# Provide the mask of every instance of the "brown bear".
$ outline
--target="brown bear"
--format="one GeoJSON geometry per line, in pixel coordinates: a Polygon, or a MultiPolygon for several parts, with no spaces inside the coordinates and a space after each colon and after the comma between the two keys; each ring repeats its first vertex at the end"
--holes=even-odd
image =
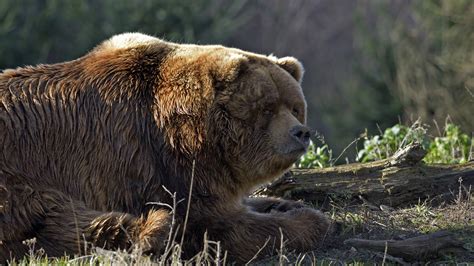
{"type": "Polygon", "coordinates": [[[273,198],[246,198],[255,186],[281,175],[304,153],[309,143],[310,130],[306,125],[306,104],[300,84],[303,73],[302,65],[292,57],[279,58],[269,57],[221,46],[176,44],[138,33],[128,33],[112,37],[81,58],[68,62],[6,70],[0,76],[0,262],[23,256],[28,248],[21,242],[36,237],[36,248],[42,248],[50,257],[68,254],[83,254],[92,246],[108,249],[128,249],[137,246],[152,254],[158,254],[164,250],[170,230],[175,230],[178,241],[184,232],[184,256],[190,256],[202,248],[204,233],[211,240],[219,241],[232,259],[239,262],[246,262],[259,253],[262,257],[279,248],[280,236],[285,240],[285,248],[300,252],[318,248],[330,229],[330,221],[319,212],[300,203],[273,198]],[[166,205],[173,205],[173,193],[178,203],[172,212],[166,205]],[[172,229],[171,222],[173,214],[176,220],[172,229]]]}

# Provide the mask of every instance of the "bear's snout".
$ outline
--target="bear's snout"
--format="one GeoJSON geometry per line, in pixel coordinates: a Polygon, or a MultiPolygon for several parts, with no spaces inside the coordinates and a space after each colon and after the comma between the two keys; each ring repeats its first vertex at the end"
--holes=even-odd
{"type": "Polygon", "coordinates": [[[293,140],[300,144],[302,149],[306,150],[308,148],[310,141],[311,134],[312,130],[308,127],[303,125],[299,125],[292,127],[289,131],[289,133],[293,140]]]}

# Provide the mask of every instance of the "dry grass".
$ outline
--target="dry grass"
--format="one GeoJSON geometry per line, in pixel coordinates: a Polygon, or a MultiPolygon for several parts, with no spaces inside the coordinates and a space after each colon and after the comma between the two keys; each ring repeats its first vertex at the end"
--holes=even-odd
{"type": "MultiPolygon", "coordinates": [[[[321,265],[344,264],[356,265],[370,263],[399,263],[404,261],[399,258],[394,258],[387,254],[355,249],[341,244],[345,239],[354,237],[369,239],[404,239],[422,234],[443,230],[449,230],[465,243],[464,247],[467,251],[459,253],[444,254],[434,261],[428,263],[448,264],[474,261],[474,193],[468,188],[461,187],[461,192],[457,194],[451,202],[436,204],[426,201],[401,209],[395,209],[385,206],[375,206],[362,199],[360,203],[334,202],[326,213],[341,225],[340,234],[327,244],[326,249],[304,254],[296,254],[285,250],[284,245],[280,245],[278,255],[262,260],[251,260],[250,265],[284,265],[288,264],[299,265],[321,265]]],[[[229,263],[226,254],[222,249],[219,242],[211,241],[206,238],[203,250],[187,261],[181,258],[181,246],[175,241],[167,247],[165,254],[160,257],[154,257],[144,256],[137,248],[129,253],[121,251],[109,251],[97,248],[89,255],[70,258],[49,258],[40,250],[35,250],[34,241],[28,241],[24,243],[30,246],[31,251],[29,255],[22,260],[12,263],[16,265],[40,265],[44,264],[69,265],[171,265],[224,265],[229,263]]]]}
{"type": "MultiPolygon", "coordinates": [[[[345,239],[352,238],[375,239],[404,239],[422,234],[443,230],[452,231],[464,244],[465,252],[452,254],[444,254],[436,261],[429,262],[438,264],[468,262],[474,262],[474,191],[462,185],[462,179],[460,179],[459,192],[454,194],[451,202],[436,203],[424,201],[402,209],[394,209],[388,206],[376,206],[362,198],[357,202],[333,201],[326,213],[341,226],[339,234],[328,242],[325,249],[303,254],[297,254],[287,251],[284,246],[285,241],[282,236],[277,256],[258,261],[255,260],[258,254],[246,264],[257,265],[321,265],[344,264],[356,265],[370,263],[377,263],[386,264],[386,260],[397,263],[406,263],[400,258],[395,258],[387,254],[355,249],[342,244],[345,239]]],[[[158,257],[145,256],[139,248],[134,248],[131,252],[119,251],[110,251],[94,247],[89,255],[81,256],[57,258],[49,258],[42,249],[35,249],[35,239],[23,241],[29,248],[30,252],[25,258],[19,261],[11,261],[12,265],[120,265],[228,265],[227,254],[222,248],[219,242],[209,240],[205,234],[203,250],[190,259],[184,260],[182,256],[183,235],[179,244],[177,240],[177,229],[175,225],[174,209],[178,203],[174,194],[167,190],[173,199],[173,206],[167,205],[173,216],[171,229],[164,254],[158,257]]]]}

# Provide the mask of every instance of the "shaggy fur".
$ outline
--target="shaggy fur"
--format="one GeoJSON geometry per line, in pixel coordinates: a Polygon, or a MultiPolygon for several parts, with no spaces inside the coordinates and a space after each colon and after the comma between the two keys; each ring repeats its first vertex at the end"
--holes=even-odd
{"type": "Polygon", "coordinates": [[[108,40],[83,57],[69,62],[5,70],[0,77],[0,261],[22,256],[27,250],[22,240],[36,238],[36,247],[44,249],[49,256],[60,256],[64,254],[84,254],[91,245],[109,249],[129,249],[136,245],[153,254],[163,252],[170,227],[170,209],[149,202],[173,203],[165,189],[177,194],[177,199],[184,199],[176,208],[177,224],[183,225],[192,173],[194,169],[194,178],[189,217],[184,248],[186,257],[202,248],[205,231],[210,239],[219,241],[235,261],[244,262],[252,258],[270,237],[270,243],[261,251],[260,256],[271,254],[279,245],[280,229],[286,242],[286,248],[301,251],[317,248],[329,229],[329,221],[317,211],[298,203],[272,199],[244,199],[253,187],[283,174],[304,151],[307,145],[302,136],[310,133],[305,126],[306,106],[300,85],[303,69],[297,59],[268,57],[220,46],[206,46],[174,44],[141,34],[122,34],[108,40]]]}

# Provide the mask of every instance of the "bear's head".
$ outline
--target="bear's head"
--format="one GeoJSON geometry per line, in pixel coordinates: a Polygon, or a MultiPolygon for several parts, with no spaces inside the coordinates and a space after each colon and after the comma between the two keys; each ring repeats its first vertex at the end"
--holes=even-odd
{"type": "Polygon", "coordinates": [[[117,36],[99,46],[96,51],[112,51],[119,50],[132,55],[133,60],[129,60],[134,72],[139,73],[139,78],[153,83],[153,116],[158,127],[165,136],[166,144],[179,156],[201,159],[214,158],[231,172],[235,179],[252,186],[280,175],[290,167],[307,149],[310,137],[310,130],[306,125],[306,102],[300,85],[303,73],[303,67],[299,61],[291,57],[278,58],[256,54],[222,46],[174,44],[141,34],[126,34],[117,36]],[[150,79],[144,71],[150,68],[158,68],[150,79]],[[155,62],[158,57],[160,63],[155,62]]]}
{"type": "Polygon", "coordinates": [[[279,59],[275,57],[264,57],[246,54],[240,64],[239,72],[231,82],[225,82],[216,88],[214,103],[211,108],[209,128],[212,133],[208,136],[218,141],[227,162],[238,177],[245,180],[249,184],[254,185],[281,175],[285,171],[305,152],[309,144],[311,131],[306,125],[306,102],[300,85],[303,72],[302,64],[295,59],[290,57],[279,59]]]}
{"type": "Polygon", "coordinates": [[[161,65],[160,80],[156,93],[157,111],[156,121],[162,125],[170,144],[185,154],[192,155],[201,154],[196,158],[211,157],[218,157],[229,167],[236,178],[250,185],[254,185],[282,174],[307,150],[310,137],[310,130],[306,125],[306,102],[300,85],[303,73],[303,67],[299,61],[291,57],[277,58],[273,56],[264,56],[226,47],[218,46],[177,45],[161,65]]]}

